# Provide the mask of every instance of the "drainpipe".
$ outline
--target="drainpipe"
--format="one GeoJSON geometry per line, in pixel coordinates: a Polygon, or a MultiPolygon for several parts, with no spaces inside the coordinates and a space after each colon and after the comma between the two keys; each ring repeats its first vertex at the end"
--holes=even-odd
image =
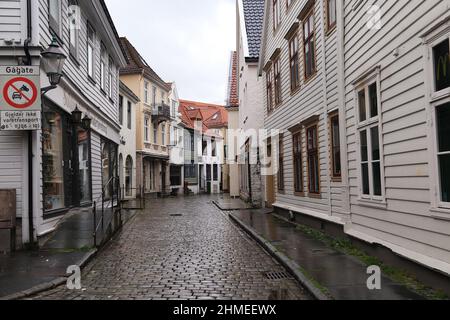
{"type": "Polygon", "coordinates": [[[337,41],[338,45],[337,49],[338,59],[338,76],[339,110],[341,149],[341,162],[342,184],[343,212],[348,216],[344,218],[346,224],[351,223],[350,196],[349,174],[348,169],[348,161],[347,128],[346,114],[345,91],[345,13],[343,0],[336,2],[337,6],[337,15],[338,19],[337,30],[337,41]]]}
{"type": "MultiPolygon", "coordinates": [[[[29,246],[31,249],[34,245],[34,223],[33,219],[34,215],[33,208],[33,153],[32,149],[33,143],[33,135],[31,130],[28,133],[28,201],[29,239],[29,246]]],[[[32,25],[31,0],[27,0],[27,38],[24,43],[24,48],[26,56],[26,65],[32,65],[31,56],[29,50],[29,45],[32,40],[32,25]]]]}

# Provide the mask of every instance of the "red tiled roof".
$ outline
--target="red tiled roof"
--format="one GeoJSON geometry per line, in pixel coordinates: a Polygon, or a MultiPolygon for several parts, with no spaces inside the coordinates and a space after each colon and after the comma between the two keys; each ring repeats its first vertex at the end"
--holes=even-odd
{"type": "Polygon", "coordinates": [[[124,75],[144,73],[144,75],[152,81],[164,88],[168,91],[170,91],[172,85],[162,80],[159,76],[149,65],[145,60],[139,53],[136,48],[132,45],[126,37],[121,37],[120,40],[128,61],[128,65],[125,67],[120,69],[120,75],[124,75]]]}
{"type": "Polygon", "coordinates": [[[202,122],[203,130],[205,133],[208,129],[228,127],[228,113],[225,107],[220,105],[197,102],[184,100],[180,100],[180,104],[179,111],[182,116],[182,122],[189,128],[194,129],[196,119],[197,120],[202,122]]]}
{"type": "Polygon", "coordinates": [[[238,83],[238,56],[236,51],[233,51],[231,55],[230,63],[229,80],[228,88],[227,107],[237,107],[239,106],[238,83]]]}

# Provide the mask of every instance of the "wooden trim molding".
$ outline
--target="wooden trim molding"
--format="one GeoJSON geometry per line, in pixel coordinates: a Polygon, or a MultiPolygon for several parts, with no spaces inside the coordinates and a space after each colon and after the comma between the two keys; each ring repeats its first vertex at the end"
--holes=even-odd
{"type": "Polygon", "coordinates": [[[302,121],[301,124],[303,126],[308,127],[315,124],[319,122],[320,118],[320,115],[314,115],[302,121]]]}
{"type": "Polygon", "coordinates": [[[279,48],[277,48],[274,52],[270,58],[271,63],[272,62],[277,58],[278,58],[281,53],[281,49],[279,48]]]}
{"type": "Polygon", "coordinates": [[[315,4],[315,0],[308,0],[301,10],[299,15],[298,18],[301,21],[309,14],[310,10],[314,5],[315,4]]]}
{"type": "Polygon", "coordinates": [[[284,38],[286,39],[284,40],[290,40],[295,34],[298,30],[300,25],[299,22],[295,22],[291,27],[287,33],[284,38]]]}

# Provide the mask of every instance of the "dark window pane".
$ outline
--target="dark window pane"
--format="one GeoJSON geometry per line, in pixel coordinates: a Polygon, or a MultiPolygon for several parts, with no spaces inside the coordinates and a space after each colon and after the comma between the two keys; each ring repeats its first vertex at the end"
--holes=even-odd
{"type": "Polygon", "coordinates": [[[438,133],[439,148],[439,152],[445,152],[450,151],[450,103],[437,107],[437,111],[438,133]]]}
{"type": "Polygon", "coordinates": [[[380,152],[379,135],[379,131],[378,127],[374,127],[372,129],[371,127],[371,132],[372,152],[372,161],[375,161],[380,160],[380,152]]]}
{"type": "Polygon", "coordinates": [[[435,80],[436,92],[450,87],[450,67],[449,44],[449,40],[446,40],[441,43],[433,48],[434,63],[435,75],[435,80]]]}
{"type": "Polygon", "coordinates": [[[359,115],[360,121],[361,122],[367,121],[365,120],[367,119],[366,112],[366,108],[365,91],[363,90],[358,93],[359,115]]]}
{"type": "Polygon", "coordinates": [[[360,135],[361,136],[360,141],[361,139],[361,159],[363,162],[367,162],[368,160],[368,156],[367,135],[367,131],[362,131],[360,135]]]}
{"type": "Polygon", "coordinates": [[[339,118],[340,117],[336,116],[332,119],[332,149],[333,177],[337,177],[341,175],[340,148],[340,137],[339,122],[339,118]]]}
{"type": "Polygon", "coordinates": [[[382,196],[381,179],[381,167],[379,162],[375,162],[377,163],[373,163],[373,179],[374,195],[377,196],[382,196]]]}
{"type": "Polygon", "coordinates": [[[363,164],[362,167],[362,184],[363,194],[366,195],[370,195],[369,180],[369,169],[368,164],[363,164]]]}
{"type": "Polygon", "coordinates": [[[378,103],[377,90],[377,86],[374,82],[369,88],[369,95],[370,105],[370,109],[371,115],[370,113],[371,118],[376,117],[378,114],[378,103]]]}
{"type": "Polygon", "coordinates": [[[445,202],[450,202],[450,155],[444,155],[439,157],[440,171],[441,191],[442,201],[445,202]]]}

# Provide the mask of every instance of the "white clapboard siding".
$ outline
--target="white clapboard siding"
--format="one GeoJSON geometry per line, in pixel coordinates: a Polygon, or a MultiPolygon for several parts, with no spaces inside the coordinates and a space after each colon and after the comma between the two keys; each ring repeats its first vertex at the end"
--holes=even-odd
{"type": "MultiPolygon", "coordinates": [[[[282,104],[271,114],[267,114],[266,75],[263,71],[262,83],[264,99],[265,125],[266,129],[279,129],[284,131],[284,156],[285,192],[277,194],[277,202],[302,208],[325,214],[341,215],[342,210],[341,183],[330,183],[330,165],[328,119],[325,115],[329,111],[333,111],[338,109],[337,43],[336,30],[325,33],[325,23],[322,12],[324,8],[322,1],[316,1],[314,6],[315,26],[316,63],[317,73],[306,84],[303,78],[304,70],[304,65],[302,33],[302,25],[299,29],[299,44],[301,87],[297,93],[291,95],[289,69],[289,53],[288,42],[284,37],[293,24],[298,21],[298,16],[305,5],[307,1],[301,0],[292,3],[292,7],[287,11],[284,2],[281,3],[281,24],[278,30],[274,33],[272,27],[273,15],[271,3],[266,14],[266,34],[263,65],[265,65],[277,48],[281,48],[280,64],[281,68],[282,98],[282,104]],[[321,199],[296,196],[294,190],[293,146],[292,137],[288,129],[313,116],[318,115],[320,119],[318,128],[321,195],[321,199]]],[[[306,134],[303,129],[303,168],[304,188],[307,192],[308,184],[306,140],[306,134]]]]}
{"type": "Polygon", "coordinates": [[[0,189],[12,189],[16,190],[17,202],[16,201],[17,211],[17,217],[22,217],[23,209],[23,203],[24,187],[27,185],[23,183],[26,178],[24,164],[26,159],[24,159],[25,154],[24,153],[26,140],[21,132],[12,132],[0,131],[0,189]]]}
{"type": "Polygon", "coordinates": [[[24,23],[26,20],[26,0],[0,0],[0,47],[3,46],[17,45],[22,43],[26,38],[26,26],[24,23]]]}
{"type": "Polygon", "coordinates": [[[379,0],[374,3],[382,9],[382,28],[378,30],[371,30],[365,26],[367,19],[366,15],[368,4],[363,2],[355,10],[351,2],[345,3],[345,98],[346,102],[350,190],[353,228],[360,232],[415,252],[443,261],[450,262],[450,222],[433,218],[431,211],[431,174],[428,132],[426,120],[428,116],[425,64],[421,34],[447,10],[447,1],[402,0],[398,1],[379,0]],[[360,196],[360,186],[358,157],[359,147],[356,143],[356,126],[354,81],[375,66],[380,66],[381,80],[380,84],[382,115],[381,113],[385,178],[385,199],[387,204],[385,209],[367,206],[358,200],[360,196]],[[396,48],[399,53],[398,57],[392,54],[396,48]]]}
{"type": "MultiPolygon", "coordinates": [[[[86,15],[81,9],[81,27],[78,34],[78,55],[74,58],[69,51],[69,28],[67,10],[62,10],[62,28],[61,35],[63,43],[62,48],[65,54],[69,57],[64,68],[64,72],[72,84],[79,89],[91,104],[90,108],[100,109],[104,117],[111,119],[113,122],[118,123],[118,102],[116,97],[118,97],[118,89],[117,62],[115,62],[113,77],[113,96],[112,100],[100,88],[100,42],[109,43],[106,39],[101,39],[98,31],[95,35],[94,62],[95,66],[94,83],[89,80],[87,70],[87,28],[88,20],[86,15]]],[[[51,36],[48,23],[48,9],[47,0],[40,0],[39,13],[40,37],[41,46],[46,47],[51,40],[51,36]]],[[[93,26],[94,30],[100,30],[100,26],[95,25],[101,22],[94,20],[88,22],[93,26]]],[[[62,8],[68,8],[68,0],[62,0],[62,8]]]]}

